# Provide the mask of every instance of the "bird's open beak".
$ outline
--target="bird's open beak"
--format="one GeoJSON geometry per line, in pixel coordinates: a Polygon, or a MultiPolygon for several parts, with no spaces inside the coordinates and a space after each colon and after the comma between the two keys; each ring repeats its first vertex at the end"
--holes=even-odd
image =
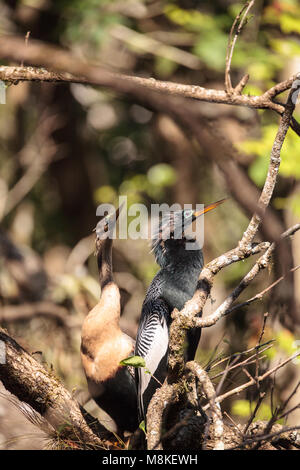
{"type": "Polygon", "coordinates": [[[193,213],[193,217],[192,219],[193,221],[200,216],[214,209],[218,206],[223,203],[228,199],[226,198],[223,199],[218,201],[214,203],[210,204],[203,209],[199,211],[193,213]]]}

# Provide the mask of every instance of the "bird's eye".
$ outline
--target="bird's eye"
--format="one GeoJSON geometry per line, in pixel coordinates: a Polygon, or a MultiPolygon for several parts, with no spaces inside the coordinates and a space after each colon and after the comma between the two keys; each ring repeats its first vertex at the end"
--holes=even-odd
{"type": "Polygon", "coordinates": [[[191,209],[189,210],[185,210],[184,213],[184,217],[187,218],[188,218],[192,215],[193,211],[191,209]]]}

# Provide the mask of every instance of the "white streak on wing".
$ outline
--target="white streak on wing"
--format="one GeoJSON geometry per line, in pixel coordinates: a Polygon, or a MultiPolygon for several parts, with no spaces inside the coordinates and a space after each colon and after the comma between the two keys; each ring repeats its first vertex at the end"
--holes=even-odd
{"type": "MultiPolygon", "coordinates": [[[[161,360],[165,355],[168,349],[168,342],[169,340],[168,327],[166,322],[164,318],[162,322],[157,322],[153,334],[151,345],[146,355],[144,356],[146,367],[151,373],[155,378],[155,373],[161,360]]],[[[144,410],[142,397],[144,392],[147,388],[151,379],[151,375],[148,373],[146,373],[144,368],[138,369],[139,379],[139,400],[141,408],[142,413],[144,414],[144,410]]]]}

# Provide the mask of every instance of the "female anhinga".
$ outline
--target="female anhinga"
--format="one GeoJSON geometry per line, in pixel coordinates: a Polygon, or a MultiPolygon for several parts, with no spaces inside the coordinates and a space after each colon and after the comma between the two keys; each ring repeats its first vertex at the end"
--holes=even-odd
{"type": "MultiPolygon", "coordinates": [[[[148,374],[142,369],[136,369],[139,415],[139,420],[145,419],[148,405],[155,391],[165,378],[167,370],[170,316],[174,308],[181,310],[187,301],[192,298],[196,288],[199,275],[203,266],[203,254],[199,245],[193,250],[186,249],[186,244],[197,241],[185,234],[185,230],[196,218],[213,209],[226,200],[224,199],[206,207],[201,211],[188,210],[173,212],[165,215],[160,223],[158,231],[152,241],[152,245],[156,260],[161,268],[154,278],[148,290],[143,304],[139,327],[136,341],[135,354],[144,358],[146,366],[152,375],[148,374]]],[[[188,330],[187,338],[188,344],[186,355],[186,360],[193,360],[196,352],[201,333],[200,329],[188,330]]]]}
{"type": "Polygon", "coordinates": [[[134,377],[134,373],[127,366],[120,366],[120,361],[132,355],[134,350],[134,340],[121,331],[119,323],[120,317],[120,294],[119,289],[113,279],[112,272],[112,234],[120,211],[119,207],[116,212],[102,219],[98,224],[96,230],[96,249],[101,289],[101,297],[99,302],[85,318],[82,328],[81,355],[83,367],[86,375],[89,391],[96,402],[114,421],[117,427],[117,432],[121,434],[125,431],[135,431],[138,425],[137,414],[137,396],[134,377]]]}

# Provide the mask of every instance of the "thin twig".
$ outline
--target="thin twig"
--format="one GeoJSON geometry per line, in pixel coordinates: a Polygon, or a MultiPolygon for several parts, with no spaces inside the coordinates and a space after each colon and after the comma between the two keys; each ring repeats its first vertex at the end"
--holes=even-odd
{"type": "MultiPolygon", "coordinates": [[[[245,438],[245,442],[244,442],[233,448],[234,449],[241,447],[243,447],[247,444],[264,440],[269,440],[273,438],[281,435],[285,433],[289,433],[300,429],[300,426],[293,426],[289,427],[283,427],[278,431],[272,433],[266,434],[261,434],[245,438]]],[[[293,441],[292,443],[291,441],[292,445],[294,445],[293,441]]],[[[229,450],[233,450],[231,449],[226,449],[229,450]]]]}
{"type": "MultiPolygon", "coordinates": [[[[240,309],[251,304],[252,303],[258,300],[261,300],[263,296],[267,293],[283,280],[287,277],[284,275],[279,278],[266,288],[257,294],[246,301],[236,305],[227,310],[226,315],[227,315],[238,309],[240,309]]],[[[294,272],[300,268],[300,265],[299,265],[289,270],[291,271],[288,272],[294,272]]]]}
{"type": "MultiPolygon", "coordinates": [[[[221,359],[217,362],[208,367],[210,368],[205,370],[209,371],[216,367],[225,361],[231,358],[238,356],[239,358],[243,355],[247,354],[255,350],[256,350],[256,346],[255,346],[241,352],[237,352],[232,354],[231,355],[221,359]]],[[[274,343],[272,342],[276,341],[272,339],[260,345],[260,348],[264,348],[264,346],[268,346],[268,347],[260,351],[262,352],[271,347],[270,343],[274,343]]]]}
{"type": "Polygon", "coordinates": [[[260,394],[260,384],[258,380],[259,372],[259,349],[262,338],[265,332],[265,328],[269,312],[266,312],[263,317],[263,323],[259,338],[258,339],[256,346],[256,355],[255,353],[256,359],[255,374],[255,378],[257,386],[257,388],[260,394]]]}
{"type": "MultiPolygon", "coordinates": [[[[279,419],[279,415],[283,412],[294,395],[296,394],[300,384],[300,382],[299,381],[287,398],[275,411],[267,424],[265,428],[265,433],[268,434],[272,428],[274,423],[279,419]]],[[[288,413],[289,412],[285,413],[288,414],[288,413]]]]}
{"type": "Polygon", "coordinates": [[[239,435],[242,436],[243,434],[238,426],[230,415],[225,411],[224,410],[224,414],[231,423],[232,423],[236,430],[239,435]]]}
{"type": "MultiPolygon", "coordinates": [[[[254,354],[243,361],[233,365],[228,369],[228,372],[243,366],[246,365],[248,365],[254,363],[256,359],[256,354],[254,354]]],[[[210,378],[212,379],[210,380],[214,380],[220,376],[224,376],[223,375],[225,371],[223,371],[210,378]]],[[[260,351],[260,354],[269,349],[270,349],[271,345],[270,345],[260,351]]],[[[258,358],[261,360],[262,358],[263,357],[258,358]]]]}
{"type": "MultiPolygon", "coordinates": [[[[29,45],[28,44],[30,33],[30,31],[26,31],[28,32],[26,33],[24,43],[25,41],[25,46],[29,45]]],[[[23,67],[24,63],[24,62],[22,59],[20,66],[23,67]]]]}
{"type": "MultiPolygon", "coordinates": [[[[254,378],[252,378],[252,379],[245,383],[217,397],[216,396],[216,400],[219,404],[227,398],[233,395],[238,394],[244,390],[255,384],[256,382],[254,378]]],[[[300,356],[300,352],[297,352],[262,375],[258,377],[258,381],[261,382],[281,368],[299,356],[300,356]]],[[[203,408],[204,411],[209,408],[209,405],[205,405],[203,408]]]]}
{"type": "Polygon", "coordinates": [[[260,406],[266,395],[266,393],[264,392],[260,394],[258,400],[254,409],[244,429],[244,435],[246,434],[248,429],[252,423],[255,418],[255,417],[260,406]]]}
{"type": "MultiPolygon", "coordinates": [[[[242,30],[246,20],[249,11],[255,3],[255,0],[251,0],[245,4],[241,10],[236,17],[231,28],[229,36],[226,56],[225,75],[225,89],[227,93],[231,94],[233,91],[230,73],[231,64],[233,53],[237,39],[242,30]]],[[[240,90],[241,84],[239,84],[240,86],[238,90],[240,90]]]]}

